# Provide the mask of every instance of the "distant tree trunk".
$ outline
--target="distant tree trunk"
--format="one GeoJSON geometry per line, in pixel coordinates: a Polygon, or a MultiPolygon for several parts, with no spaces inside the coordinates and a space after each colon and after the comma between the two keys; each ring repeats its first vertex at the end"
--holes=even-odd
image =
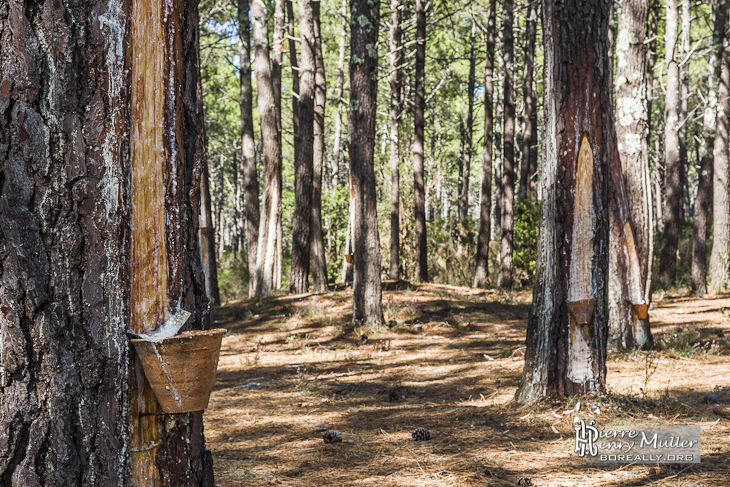
{"type": "Polygon", "coordinates": [[[514,168],[515,152],[514,148],[515,128],[514,81],[514,46],[513,23],[514,18],[513,5],[513,0],[505,0],[503,6],[503,50],[502,54],[504,67],[504,138],[502,184],[501,242],[500,249],[500,270],[498,278],[498,286],[504,289],[512,288],[513,217],[514,189],[514,168]]]}
{"type": "Polygon", "coordinates": [[[260,220],[254,288],[254,295],[270,292],[275,287],[275,268],[277,263],[278,231],[277,231],[282,179],[281,168],[281,140],[277,115],[276,94],[272,76],[269,47],[267,10],[263,0],[254,0],[251,9],[252,28],[255,53],[254,67],[257,83],[257,104],[260,120],[264,161],[264,180],[263,211],[260,220]]]}
{"type": "Polygon", "coordinates": [[[274,23],[272,49],[272,79],[276,109],[277,125],[279,136],[277,140],[280,154],[277,172],[279,176],[276,216],[275,262],[273,274],[273,289],[281,289],[282,283],[283,266],[282,191],[281,177],[282,171],[282,119],[281,100],[282,65],[284,34],[284,0],[274,0],[274,23]]]}
{"type": "Polygon", "coordinates": [[[705,127],[706,131],[704,147],[699,170],[697,195],[694,208],[695,218],[693,229],[692,278],[692,287],[694,292],[700,295],[706,294],[707,288],[707,239],[710,228],[708,224],[712,207],[713,173],[711,148],[713,141],[705,127]]]}
{"type": "Polygon", "coordinates": [[[338,82],[337,99],[337,116],[335,120],[335,129],[333,147],[332,178],[331,187],[334,188],[339,183],[341,143],[343,122],[342,123],[344,95],[344,85],[345,57],[347,41],[347,10],[348,0],[343,0],[341,5],[340,14],[341,21],[340,28],[339,53],[337,73],[338,82]]]}
{"type": "Polygon", "coordinates": [[[678,5],[677,0],[667,0],[666,9],[666,22],[665,37],[667,73],[665,105],[665,161],[666,179],[664,217],[664,233],[662,241],[660,264],[660,277],[664,285],[669,285],[675,280],[680,217],[681,192],[678,115],[679,105],[679,79],[678,56],[679,52],[678,33],[678,5]]]}
{"type": "Polygon", "coordinates": [[[424,0],[416,0],[415,6],[416,10],[416,40],[417,38],[415,65],[415,89],[413,157],[414,189],[415,241],[416,248],[415,257],[415,281],[428,282],[428,265],[425,202],[424,167],[425,83],[425,54],[426,32],[426,16],[424,0]]]}
{"type": "Polygon", "coordinates": [[[605,385],[608,320],[607,293],[609,177],[613,186],[617,184],[611,174],[621,174],[613,125],[608,42],[610,3],[602,0],[588,0],[568,3],[557,0],[544,0],[545,84],[545,130],[542,172],[542,196],[537,269],[532,308],[528,322],[525,363],[521,384],[516,394],[516,402],[526,403],[554,394],[582,394],[603,391],[605,385]]]}
{"type": "Polygon", "coordinates": [[[215,226],[216,237],[215,242],[217,245],[216,249],[218,261],[222,258],[224,251],[224,228],[223,219],[224,197],[224,193],[223,189],[225,180],[224,179],[224,167],[225,165],[223,153],[220,156],[220,166],[217,175],[218,180],[215,188],[216,194],[216,204],[215,211],[216,215],[215,226]]]}
{"type": "Polygon", "coordinates": [[[353,275],[354,269],[352,260],[354,249],[353,233],[355,209],[354,191],[352,177],[351,173],[348,177],[348,216],[345,247],[343,261],[342,279],[344,283],[351,283],[353,280],[353,275]]]}
{"type": "Polygon", "coordinates": [[[326,93],[326,79],[320,25],[320,1],[312,1],[314,36],[315,76],[314,119],[313,166],[313,183],[311,225],[311,262],[314,292],[328,292],[327,266],[326,262],[322,220],[322,188],[325,151],[325,115],[326,93]]]}
{"type": "Polygon", "coordinates": [[[730,177],[729,152],[730,142],[729,138],[730,110],[730,48],[729,37],[726,33],[728,25],[728,0],[718,0],[715,10],[716,15],[713,42],[717,50],[717,69],[719,73],[719,80],[717,92],[716,124],[713,153],[713,165],[714,169],[713,182],[713,245],[710,262],[710,285],[717,291],[726,290],[730,284],[730,189],[729,185],[730,177]]]}
{"type": "Polygon", "coordinates": [[[0,372],[0,485],[11,487],[128,485],[150,487],[185,480],[187,486],[213,486],[212,459],[204,444],[202,413],[163,415],[128,340],[127,330],[151,331],[180,306],[193,313],[187,328],[202,328],[207,303],[198,246],[198,207],[204,145],[202,113],[199,109],[198,2],[99,2],[90,0],[74,2],[5,2],[0,9],[0,174],[0,333],[3,342],[0,372]]]}
{"type": "MultiPolygon", "coordinates": [[[[685,62],[679,69],[679,101],[678,114],[679,160],[681,187],[680,216],[680,221],[690,216],[690,204],[688,172],[689,168],[688,159],[687,138],[688,120],[688,107],[689,62],[685,62]]],[[[691,14],[690,0],[681,0],[682,11],[681,16],[681,45],[677,53],[678,62],[682,62],[690,54],[691,14]]]]}
{"type": "Polygon", "coordinates": [[[482,152],[482,174],[479,227],[474,284],[475,288],[488,288],[488,272],[489,246],[491,226],[492,175],[493,127],[493,82],[496,18],[496,0],[489,0],[488,21],[486,33],[487,38],[484,83],[484,110],[485,114],[484,131],[484,144],[482,152]]]}
{"type": "Polygon", "coordinates": [[[390,109],[390,159],[391,181],[390,206],[390,263],[389,278],[397,281],[400,277],[400,207],[399,203],[400,193],[400,163],[399,140],[400,97],[401,89],[401,35],[399,6],[401,0],[391,0],[390,51],[389,59],[390,109]]]}
{"type": "Polygon", "coordinates": [[[536,167],[537,152],[535,146],[537,137],[535,92],[534,79],[535,49],[538,18],[536,2],[529,2],[528,7],[525,32],[524,84],[523,89],[523,120],[522,147],[519,183],[517,197],[518,202],[522,202],[527,196],[527,192],[530,186],[530,179],[532,175],[532,169],[536,167]]]}
{"type": "Polygon", "coordinates": [[[469,75],[467,92],[468,102],[468,106],[465,137],[464,143],[463,174],[462,183],[459,193],[459,219],[466,219],[468,215],[469,205],[469,184],[471,164],[471,158],[473,151],[473,122],[474,102],[475,80],[476,56],[476,22],[472,20],[472,25],[470,39],[470,52],[469,75]]]}
{"type": "Polygon", "coordinates": [[[299,148],[294,166],[295,174],[295,204],[292,228],[292,258],[290,284],[290,293],[304,293],[308,291],[311,238],[311,225],[313,182],[314,107],[315,83],[315,44],[312,0],[299,0],[299,26],[301,50],[300,81],[300,88],[298,101],[299,117],[299,148]]]}
{"type": "Polygon", "coordinates": [[[354,245],[353,325],[365,324],[380,325],[383,321],[380,272],[381,260],[377,213],[376,184],[374,169],[375,128],[377,104],[377,85],[378,59],[376,46],[378,40],[379,0],[351,0],[351,11],[350,112],[349,116],[351,140],[350,163],[354,197],[354,245]]]}
{"type": "Polygon", "coordinates": [[[653,227],[651,185],[648,151],[648,114],[646,61],[647,57],[646,39],[648,7],[647,0],[626,0],[620,5],[615,50],[617,61],[615,83],[617,148],[621,162],[626,190],[633,238],[626,242],[621,240],[626,227],[618,216],[613,217],[609,268],[610,339],[611,345],[620,347],[647,346],[652,342],[648,319],[639,319],[630,304],[648,304],[650,295],[644,291],[653,252],[653,227]],[[634,275],[630,258],[635,254],[638,258],[638,276],[634,275]],[[634,248],[623,254],[620,249],[628,244],[634,248]]]}
{"type": "Polygon", "coordinates": [[[239,0],[238,4],[240,75],[240,93],[239,102],[241,114],[241,143],[243,187],[245,206],[247,257],[249,272],[249,296],[253,295],[255,284],[259,227],[260,223],[259,192],[258,172],[256,166],[256,161],[254,131],[254,123],[252,111],[253,103],[253,94],[251,78],[250,32],[251,28],[249,17],[250,4],[248,0],[239,0]]]}
{"type": "Polygon", "coordinates": [[[296,34],[294,25],[295,19],[293,8],[293,1],[287,0],[286,4],[287,10],[287,21],[289,41],[289,51],[292,82],[292,103],[293,135],[294,159],[297,160],[297,156],[301,146],[299,127],[299,112],[298,99],[300,88],[299,68],[297,59],[296,38],[296,34]]]}
{"type": "Polygon", "coordinates": [[[220,304],[220,296],[217,275],[216,250],[215,235],[211,211],[207,154],[203,153],[200,181],[201,203],[199,222],[199,245],[201,253],[201,260],[205,281],[205,291],[212,305],[220,304]]]}

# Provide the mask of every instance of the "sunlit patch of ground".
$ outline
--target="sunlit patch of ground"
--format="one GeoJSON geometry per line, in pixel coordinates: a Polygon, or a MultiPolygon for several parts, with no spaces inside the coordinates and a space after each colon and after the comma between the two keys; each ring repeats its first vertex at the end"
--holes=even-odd
{"type": "Polygon", "coordinates": [[[208,447],[213,451],[217,486],[264,485],[323,486],[514,486],[520,477],[530,477],[536,486],[730,486],[730,421],[725,415],[730,401],[729,343],[730,321],[724,308],[730,308],[730,299],[663,298],[652,311],[653,329],[667,349],[657,352],[612,352],[608,361],[608,396],[589,400],[563,399],[518,409],[510,404],[523,368],[524,342],[531,291],[503,294],[435,284],[384,292],[385,315],[389,328],[350,330],[351,307],[348,290],[321,295],[281,296],[234,303],[212,310],[214,324],[231,330],[223,344],[216,386],[205,416],[208,447]],[[602,425],[632,421],[703,425],[701,465],[619,466],[589,465],[574,453],[574,417],[595,419],[602,425]],[[327,428],[340,431],[344,443],[325,445],[320,437],[327,428]],[[432,441],[412,442],[409,432],[420,426],[430,429],[432,441]],[[705,404],[705,395],[712,390],[719,398],[720,406],[705,404]]]}

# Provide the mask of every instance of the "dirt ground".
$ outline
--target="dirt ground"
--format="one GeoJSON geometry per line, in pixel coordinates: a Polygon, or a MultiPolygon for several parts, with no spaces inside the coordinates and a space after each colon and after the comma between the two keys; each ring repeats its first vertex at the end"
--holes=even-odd
{"type": "Polygon", "coordinates": [[[729,295],[702,300],[677,294],[656,295],[651,315],[653,331],[663,350],[651,352],[610,352],[606,396],[594,398],[564,398],[517,409],[511,402],[523,369],[524,342],[531,292],[501,293],[438,285],[425,285],[383,292],[387,328],[350,330],[351,307],[348,290],[319,295],[273,296],[260,300],[229,303],[212,311],[213,324],[231,331],[223,343],[215,390],[205,417],[206,439],[214,457],[217,486],[516,486],[522,477],[539,486],[730,486],[730,342],[729,295]],[[595,419],[603,426],[633,423],[694,424],[702,426],[702,463],[693,465],[610,465],[589,463],[574,454],[574,418],[595,419]],[[417,427],[429,428],[432,439],[426,442],[413,442],[410,432],[417,427]],[[341,432],[343,443],[325,444],[321,437],[328,428],[341,432]],[[720,406],[706,403],[710,391],[716,395],[720,406]]]}

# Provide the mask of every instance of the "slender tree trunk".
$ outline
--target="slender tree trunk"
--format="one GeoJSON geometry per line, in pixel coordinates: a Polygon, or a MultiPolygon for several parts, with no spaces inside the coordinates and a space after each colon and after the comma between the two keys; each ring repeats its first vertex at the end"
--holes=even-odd
{"type": "Polygon", "coordinates": [[[314,36],[315,71],[314,118],[313,167],[313,182],[311,224],[311,261],[313,284],[315,292],[328,292],[327,266],[326,262],[322,218],[322,189],[325,152],[325,115],[326,93],[326,79],[320,25],[320,1],[312,1],[314,36]]]}
{"type": "Polygon", "coordinates": [[[148,486],[170,485],[213,486],[212,458],[204,443],[202,413],[162,415],[127,338],[127,330],[155,329],[178,306],[194,313],[187,327],[202,327],[207,303],[198,245],[198,208],[204,144],[202,114],[199,101],[198,2],[97,2],[88,0],[70,3],[13,1],[0,9],[0,174],[13,175],[0,183],[0,334],[3,344],[0,372],[0,485],[10,487],[131,485],[148,486]]]}
{"type": "Polygon", "coordinates": [[[353,279],[354,266],[352,261],[354,249],[353,233],[355,209],[354,189],[353,184],[351,173],[348,178],[348,217],[346,234],[346,238],[343,261],[342,279],[344,283],[351,283],[353,279]]]}
{"type": "MultiPolygon", "coordinates": [[[[687,136],[688,120],[687,122],[688,109],[689,62],[685,62],[679,69],[679,93],[678,126],[681,191],[680,214],[680,221],[690,216],[690,205],[688,173],[689,168],[688,161],[687,136]]],[[[691,9],[690,0],[681,0],[681,45],[677,53],[678,62],[682,62],[689,54],[690,50],[691,20],[691,9]]]]}
{"type": "Polygon", "coordinates": [[[514,166],[515,154],[514,145],[515,123],[514,86],[514,68],[513,64],[514,52],[513,19],[514,21],[513,0],[505,0],[503,8],[503,51],[502,55],[504,67],[504,138],[502,184],[501,244],[500,249],[500,271],[498,279],[498,284],[501,288],[508,289],[512,286],[513,215],[514,183],[514,166]]]}
{"type": "Polygon", "coordinates": [[[459,193],[459,215],[460,219],[466,219],[468,215],[469,205],[469,184],[471,164],[471,158],[473,151],[473,122],[474,102],[475,80],[476,56],[476,22],[472,21],[472,25],[470,39],[470,55],[468,87],[468,106],[464,146],[463,171],[462,182],[459,193]]]}
{"type": "Polygon", "coordinates": [[[391,181],[390,204],[390,264],[389,277],[393,280],[399,280],[400,276],[400,166],[399,130],[401,81],[401,51],[400,0],[391,0],[390,51],[389,59],[390,109],[390,159],[391,181]]]}
{"type": "Polygon", "coordinates": [[[253,0],[251,11],[252,28],[255,53],[254,68],[257,84],[257,104],[260,120],[265,169],[264,176],[263,211],[260,220],[254,288],[254,296],[273,290],[275,285],[274,273],[277,260],[278,233],[277,229],[281,189],[281,141],[277,117],[276,92],[272,78],[268,34],[267,10],[264,0],[253,0]]]}
{"type": "Polygon", "coordinates": [[[343,113],[345,69],[345,57],[347,41],[347,10],[348,0],[342,0],[340,12],[341,24],[340,29],[339,52],[337,75],[338,80],[337,101],[337,116],[335,120],[335,127],[333,147],[332,178],[331,187],[334,188],[339,183],[340,165],[340,156],[342,141],[342,130],[343,124],[342,119],[343,113]]]}
{"type": "Polygon", "coordinates": [[[277,187],[278,193],[277,197],[275,252],[275,265],[273,273],[273,289],[281,289],[283,275],[283,254],[282,189],[282,150],[282,119],[281,100],[282,65],[284,34],[284,0],[274,0],[274,25],[272,43],[271,64],[274,95],[274,101],[276,108],[277,127],[279,135],[277,140],[280,154],[277,171],[279,179],[277,187]]]}
{"type": "Polygon", "coordinates": [[[259,194],[259,186],[256,162],[253,116],[252,112],[253,102],[253,94],[251,78],[251,41],[250,36],[251,24],[249,18],[250,5],[248,0],[239,0],[238,4],[240,75],[240,93],[239,102],[241,113],[241,133],[243,190],[245,202],[245,209],[247,256],[249,271],[249,295],[253,295],[255,284],[259,227],[260,223],[259,194]]]}
{"type": "Polygon", "coordinates": [[[379,0],[351,0],[351,45],[350,80],[351,92],[349,117],[351,138],[350,167],[354,197],[354,244],[353,325],[368,323],[377,326],[383,323],[380,271],[381,261],[377,213],[376,184],[374,169],[375,128],[377,104],[377,81],[378,63],[377,48],[379,16],[379,0]]]}
{"type": "Polygon", "coordinates": [[[216,249],[217,255],[217,260],[221,259],[224,253],[224,226],[223,222],[224,194],[224,167],[225,165],[223,153],[220,157],[220,164],[217,175],[218,180],[215,188],[216,192],[216,206],[215,210],[216,216],[215,227],[216,237],[215,242],[217,245],[216,249]]]}
{"type": "Polygon", "coordinates": [[[202,165],[200,184],[201,200],[201,206],[199,220],[199,245],[201,253],[201,260],[205,281],[205,290],[211,304],[220,304],[220,296],[217,275],[216,253],[215,232],[214,231],[210,201],[209,179],[207,157],[207,153],[203,152],[202,165]]]}
{"type": "Polygon", "coordinates": [[[545,84],[545,131],[542,172],[542,196],[537,270],[532,309],[529,317],[524,373],[515,399],[520,403],[530,402],[553,394],[581,394],[602,391],[605,386],[608,315],[607,303],[608,225],[609,177],[614,188],[617,181],[610,175],[621,175],[613,125],[608,42],[610,4],[602,0],[589,0],[567,3],[554,0],[544,0],[545,84]]]}
{"type": "Polygon", "coordinates": [[[525,200],[530,183],[530,179],[533,174],[532,170],[536,165],[537,152],[534,147],[536,142],[536,109],[534,85],[534,71],[536,38],[538,18],[536,2],[530,2],[528,6],[526,23],[525,40],[524,75],[523,98],[523,124],[520,175],[517,198],[518,202],[525,200]]]}
{"type": "Polygon", "coordinates": [[[286,0],[287,14],[287,21],[289,40],[289,46],[290,64],[292,75],[292,108],[294,145],[294,158],[297,159],[301,144],[299,128],[299,110],[298,99],[300,91],[300,79],[299,75],[300,71],[298,65],[296,43],[296,34],[294,25],[295,19],[293,8],[293,2],[290,0],[286,0]]]}
{"type": "Polygon", "coordinates": [[[313,183],[313,170],[315,71],[315,39],[312,0],[299,0],[299,17],[301,53],[300,80],[300,88],[298,101],[299,115],[299,148],[295,162],[295,203],[292,234],[292,262],[290,282],[290,293],[304,293],[308,291],[311,238],[311,226],[313,183]]]}
{"type": "Polygon", "coordinates": [[[428,265],[425,202],[424,167],[425,83],[425,54],[426,32],[426,16],[424,0],[416,0],[416,35],[417,43],[416,48],[415,71],[414,135],[413,150],[415,237],[416,250],[415,261],[416,265],[414,277],[416,281],[428,282],[428,265]]]}
{"type": "Polygon", "coordinates": [[[621,347],[646,346],[652,342],[648,319],[640,319],[630,304],[649,304],[649,295],[644,288],[651,263],[653,230],[651,183],[648,152],[648,113],[646,61],[647,57],[646,38],[648,7],[648,0],[628,0],[622,3],[618,15],[618,24],[615,49],[617,63],[615,83],[617,148],[621,162],[628,201],[632,236],[627,242],[624,234],[625,230],[621,218],[612,213],[609,291],[610,311],[609,315],[610,341],[612,345],[621,347]],[[632,259],[635,254],[638,259],[638,269],[632,269],[632,259]],[[619,250],[627,245],[634,247],[627,254],[619,250]]]}
{"type": "Polygon", "coordinates": [[[680,221],[681,190],[678,117],[679,109],[679,73],[678,62],[680,46],[678,42],[678,5],[677,0],[667,0],[666,11],[666,23],[665,36],[667,75],[665,105],[665,155],[666,177],[664,216],[664,232],[662,243],[660,262],[660,277],[664,285],[669,285],[674,281],[676,270],[677,251],[680,221]]]}
{"type": "Polygon", "coordinates": [[[493,121],[493,80],[496,20],[496,0],[489,0],[488,15],[485,70],[484,81],[484,110],[485,114],[484,129],[484,144],[482,152],[482,174],[479,228],[476,259],[476,268],[474,282],[474,288],[488,288],[488,272],[489,246],[491,226],[492,181],[493,121]]]}
{"type": "Polygon", "coordinates": [[[730,189],[729,185],[730,177],[729,152],[730,142],[729,138],[730,110],[730,48],[729,37],[726,33],[728,26],[728,0],[718,0],[715,10],[716,18],[713,39],[717,54],[718,83],[715,137],[713,146],[713,165],[714,169],[713,182],[713,245],[710,262],[710,281],[712,288],[718,291],[727,289],[730,284],[730,189]]]}

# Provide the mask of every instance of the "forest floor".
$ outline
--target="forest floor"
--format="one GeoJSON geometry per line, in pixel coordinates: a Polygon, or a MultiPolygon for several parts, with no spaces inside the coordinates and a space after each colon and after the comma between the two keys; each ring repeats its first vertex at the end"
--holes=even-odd
{"type": "Polygon", "coordinates": [[[523,369],[524,343],[531,291],[506,293],[431,284],[384,291],[385,318],[393,326],[380,329],[347,330],[352,311],[349,290],[317,295],[283,295],[229,303],[212,311],[213,325],[230,330],[223,342],[216,384],[205,418],[207,445],[213,452],[217,486],[515,486],[520,478],[529,477],[536,486],[730,486],[730,349],[729,295],[702,300],[681,294],[657,295],[651,315],[653,331],[663,349],[658,352],[609,352],[606,396],[586,399],[564,398],[517,409],[511,402],[523,369]],[[618,465],[589,463],[574,453],[574,418],[595,419],[601,427],[631,423],[694,424],[702,426],[702,463],[691,465],[618,465]],[[326,445],[320,436],[327,429],[339,430],[344,442],[326,445]],[[413,442],[410,433],[416,426],[430,429],[431,441],[413,442]],[[708,392],[718,395],[720,406],[705,403],[708,392]]]}

